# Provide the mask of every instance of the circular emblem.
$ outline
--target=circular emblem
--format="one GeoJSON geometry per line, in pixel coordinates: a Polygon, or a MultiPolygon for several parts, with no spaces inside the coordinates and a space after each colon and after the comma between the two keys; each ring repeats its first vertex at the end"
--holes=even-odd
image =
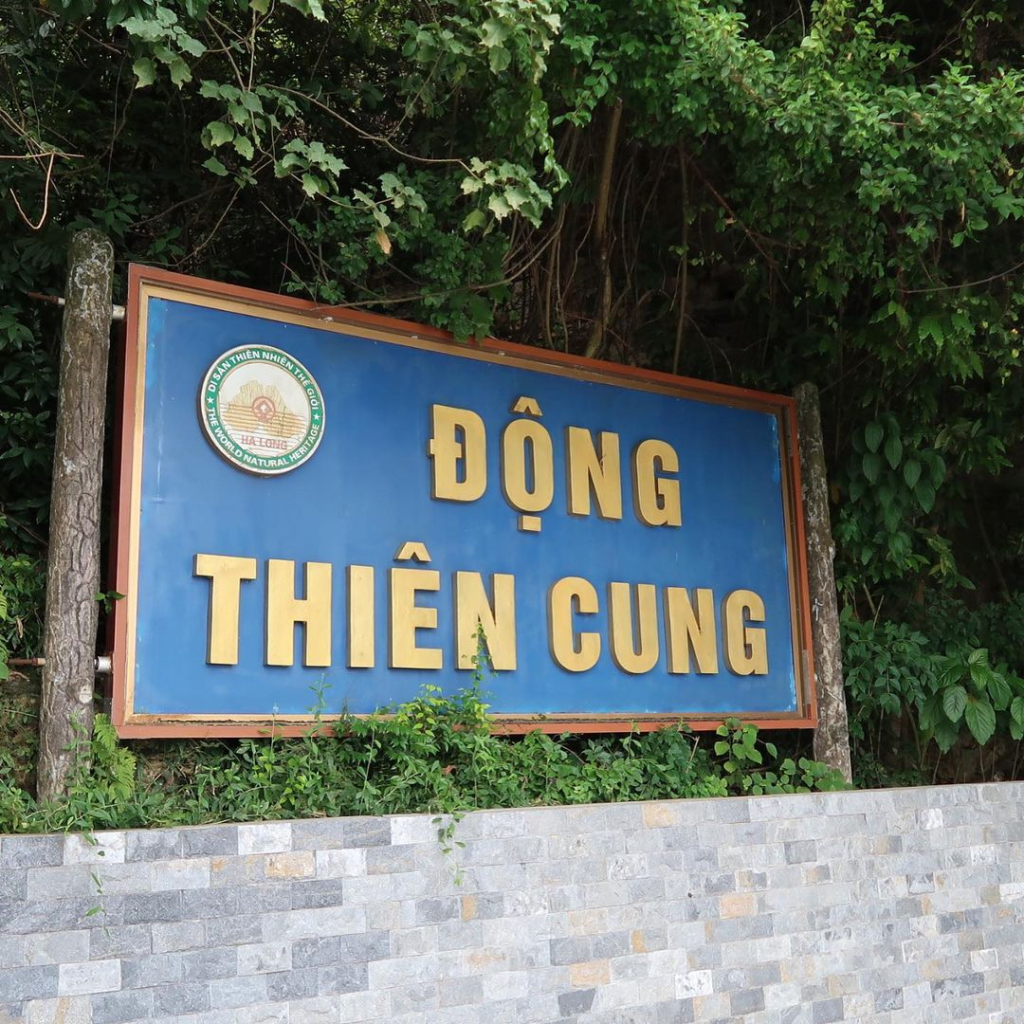
{"type": "Polygon", "coordinates": [[[205,434],[216,451],[238,468],[259,475],[277,475],[291,471],[306,462],[316,450],[323,435],[326,414],[322,394],[314,378],[300,362],[282,350],[268,345],[235,347],[221,355],[210,367],[203,380],[199,396],[199,411],[205,434]]]}

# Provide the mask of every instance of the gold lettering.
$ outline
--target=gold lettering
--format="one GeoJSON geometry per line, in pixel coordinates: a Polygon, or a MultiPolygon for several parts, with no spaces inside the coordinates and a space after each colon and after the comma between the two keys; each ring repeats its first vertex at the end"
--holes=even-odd
{"type": "Polygon", "coordinates": [[[348,570],[348,664],[349,668],[372,668],[375,664],[375,647],[374,626],[375,604],[375,581],[372,567],[359,565],[349,565],[348,570]]]}
{"type": "Polygon", "coordinates": [[[652,526],[681,526],[680,481],[658,476],[659,471],[676,474],[679,470],[678,456],[672,446],[663,441],[651,439],[639,443],[633,454],[634,499],[636,515],[642,522],[652,526]]]}
{"type": "Polygon", "coordinates": [[[700,674],[716,674],[718,670],[714,600],[712,590],[704,588],[696,589],[697,609],[695,613],[688,591],[684,588],[666,587],[665,593],[666,634],[668,651],[668,669],[671,674],[686,674],[690,672],[690,655],[692,650],[696,664],[696,671],[700,674]]]}
{"type": "Polygon", "coordinates": [[[481,573],[459,571],[455,575],[457,667],[461,669],[473,669],[473,659],[478,653],[477,627],[481,625],[491,666],[497,671],[511,671],[517,668],[515,605],[515,580],[514,575],[497,573],[492,576],[493,606],[488,597],[481,573]]]}
{"type": "Polygon", "coordinates": [[[304,623],[303,664],[308,667],[329,667],[331,663],[332,591],[332,567],[331,563],[305,562],[305,598],[300,599],[295,596],[295,561],[270,559],[267,564],[266,647],[266,664],[277,666],[289,666],[294,664],[294,632],[296,623],[304,623]]]}
{"type": "Polygon", "coordinates": [[[420,629],[436,629],[438,620],[437,608],[416,606],[416,595],[420,592],[435,592],[440,590],[440,573],[436,570],[424,569],[394,568],[389,571],[390,579],[390,648],[389,665],[393,668],[442,669],[443,655],[441,649],[417,647],[416,632],[420,629]]]}
{"type": "Polygon", "coordinates": [[[486,432],[483,420],[477,413],[470,410],[433,404],[432,409],[432,436],[428,446],[428,452],[433,462],[432,496],[436,499],[467,502],[476,500],[484,494],[487,485],[486,432]]]}
{"type": "Polygon", "coordinates": [[[567,463],[569,510],[572,515],[586,516],[591,514],[591,491],[596,499],[599,516],[606,519],[621,520],[622,514],[619,435],[602,431],[599,435],[600,452],[596,450],[592,433],[584,428],[569,426],[567,430],[567,463]]]}
{"type": "Polygon", "coordinates": [[[609,609],[612,657],[619,668],[632,674],[640,674],[650,671],[657,663],[659,655],[659,637],[657,611],[657,588],[652,584],[636,584],[636,601],[632,597],[633,586],[622,582],[611,582],[609,586],[609,609]]]}
{"type": "Polygon", "coordinates": [[[557,664],[569,671],[582,672],[593,668],[600,656],[601,646],[600,634],[592,632],[574,632],[573,614],[594,614],[598,612],[599,606],[597,591],[589,581],[580,577],[565,577],[558,580],[550,589],[548,601],[548,615],[549,641],[552,657],[557,664]]]}
{"type": "Polygon", "coordinates": [[[768,665],[766,643],[766,631],[762,628],[750,628],[746,621],[765,622],[765,609],[763,599],[753,591],[740,589],[732,592],[725,599],[723,613],[726,659],[729,669],[737,675],[767,675],[768,665]]]}
{"type": "Polygon", "coordinates": [[[255,558],[235,557],[200,553],[195,556],[194,576],[211,578],[208,621],[207,664],[234,665],[238,663],[238,655],[240,624],[240,593],[242,580],[254,580],[257,575],[257,563],[255,558]]]}
{"type": "Polygon", "coordinates": [[[554,463],[551,437],[544,425],[536,420],[522,419],[509,422],[502,434],[502,486],[506,499],[511,506],[521,512],[534,513],[545,510],[552,502],[554,490],[554,463]]]}

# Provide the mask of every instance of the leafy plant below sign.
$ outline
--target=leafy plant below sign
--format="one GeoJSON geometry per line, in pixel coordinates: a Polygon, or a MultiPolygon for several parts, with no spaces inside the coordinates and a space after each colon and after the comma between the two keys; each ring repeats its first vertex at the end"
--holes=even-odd
{"type": "MultiPolygon", "coordinates": [[[[805,759],[780,756],[774,744],[762,742],[755,726],[730,720],[715,751],[683,723],[652,732],[582,738],[567,733],[556,737],[535,730],[519,739],[493,735],[486,703],[475,686],[450,697],[429,686],[416,699],[364,719],[343,715],[328,736],[323,719],[329,690],[317,688],[316,721],[303,737],[288,739],[275,735],[233,743],[219,742],[150,744],[136,754],[118,743],[109,721],[101,714],[67,798],[58,805],[39,807],[9,778],[0,779],[0,831],[83,830],[360,814],[372,815],[419,812],[457,818],[469,809],[752,794],[840,788],[843,781],[827,767],[805,759]],[[730,750],[717,752],[723,741],[730,750]]],[[[453,831],[441,818],[440,833],[448,848],[454,846],[453,831]]]]}

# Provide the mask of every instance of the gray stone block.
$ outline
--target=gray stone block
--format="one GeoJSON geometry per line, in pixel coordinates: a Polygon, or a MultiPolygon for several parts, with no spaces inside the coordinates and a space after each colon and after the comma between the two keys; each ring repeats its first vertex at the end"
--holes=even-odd
{"type": "MultiPolygon", "coordinates": [[[[49,964],[80,962],[89,959],[90,934],[88,930],[80,929],[71,931],[37,933],[18,939],[0,939],[0,969],[7,969],[49,964]]],[[[3,922],[0,920],[0,936],[3,936],[3,922]]]]}
{"type": "MultiPolygon", "coordinates": [[[[154,924],[149,927],[142,925],[131,927],[150,934],[152,952],[157,953],[186,950],[204,947],[207,943],[207,931],[203,922],[185,921],[165,924],[154,924]]],[[[147,951],[140,947],[137,952],[147,951]]],[[[218,944],[211,941],[210,945],[218,944]]]]}
{"type": "Polygon", "coordinates": [[[985,990],[985,977],[983,973],[968,973],[958,976],[931,981],[932,1000],[937,1003],[946,1000],[959,998],[980,993],[985,990]]]}
{"type": "Polygon", "coordinates": [[[247,887],[230,887],[205,890],[184,891],[175,894],[178,898],[180,920],[207,920],[212,918],[231,917],[244,913],[255,912],[247,900],[244,908],[241,902],[243,893],[248,897],[247,887]]]}
{"type": "Polygon", "coordinates": [[[237,969],[239,975],[274,973],[290,970],[292,949],[290,944],[283,942],[268,942],[239,946],[237,950],[238,964],[237,969]]]}
{"type": "Polygon", "coordinates": [[[155,1017],[198,1013],[210,1009],[211,1003],[209,986],[205,983],[182,983],[159,986],[153,989],[153,1013],[155,1017]]]}
{"type": "Polygon", "coordinates": [[[238,855],[238,831],[236,826],[225,825],[188,828],[180,829],[181,856],[186,857],[208,856],[213,857],[230,857],[238,855]]]}
{"type": "Polygon", "coordinates": [[[416,925],[433,924],[461,917],[461,899],[457,897],[440,897],[418,900],[416,901],[415,910],[415,921],[416,925]]]}
{"type": "Polygon", "coordinates": [[[347,880],[341,878],[326,878],[293,882],[288,886],[286,891],[290,891],[290,909],[304,909],[340,906],[344,901],[344,888],[347,880]]]}
{"type": "Polygon", "coordinates": [[[19,968],[0,970],[0,1001],[12,1002],[50,997],[58,995],[58,981],[59,973],[57,965],[39,965],[19,968]]]}
{"type": "Polygon", "coordinates": [[[180,953],[164,953],[135,959],[122,959],[122,987],[126,989],[138,989],[172,984],[181,981],[183,974],[182,957],[180,953]]]}
{"type": "Polygon", "coordinates": [[[262,917],[254,915],[212,918],[205,922],[205,929],[208,945],[212,947],[241,945],[261,942],[263,937],[262,917]]]}
{"type": "Polygon", "coordinates": [[[273,1001],[285,1001],[298,1000],[329,995],[319,991],[317,970],[313,968],[291,970],[267,975],[265,981],[267,998],[273,1001]]]}
{"type": "Polygon", "coordinates": [[[441,980],[438,984],[438,1003],[441,1008],[457,1006],[471,1006],[475,1007],[484,1003],[483,986],[482,979],[478,976],[468,976],[441,980]]]}
{"type": "Polygon", "coordinates": [[[433,982],[410,985],[395,989],[391,993],[392,1012],[396,1014],[405,1014],[422,1013],[426,1015],[426,1019],[430,1019],[438,1004],[438,995],[437,984],[433,982]]]}
{"type": "Polygon", "coordinates": [[[651,1020],[657,1024],[690,1024],[695,1020],[693,999],[674,999],[655,1003],[651,1008],[651,1020]]]}
{"type": "Polygon", "coordinates": [[[344,847],[351,848],[387,846],[391,844],[391,824],[386,818],[365,817],[344,819],[344,847]]]}
{"type": "Polygon", "coordinates": [[[238,957],[236,947],[196,951],[181,954],[182,980],[186,982],[194,982],[230,978],[237,974],[238,957]]]}
{"type": "Polygon", "coordinates": [[[295,821],[292,827],[292,850],[315,850],[322,851],[343,849],[347,847],[345,836],[345,823],[347,819],[341,818],[332,818],[328,819],[314,819],[295,821]]]}
{"type": "Polygon", "coordinates": [[[590,1010],[594,1002],[595,988],[573,990],[569,992],[558,994],[559,1011],[564,1017],[584,1013],[590,1010]]]}
{"type": "Polygon", "coordinates": [[[416,844],[394,846],[371,846],[366,849],[365,860],[367,874],[387,874],[419,870],[427,861],[420,845],[416,844]]]}
{"type": "Polygon", "coordinates": [[[218,978],[209,982],[210,1007],[214,1009],[225,1008],[238,1008],[267,1001],[267,975],[255,975],[254,976],[230,978],[218,978]]]}
{"type": "Polygon", "coordinates": [[[182,855],[181,833],[176,829],[154,829],[125,832],[125,862],[164,860],[175,859],[182,855]]]}
{"type": "Polygon", "coordinates": [[[730,1010],[733,1015],[750,1014],[764,1009],[764,995],[762,990],[758,988],[752,988],[730,992],[730,1010]]]}
{"type": "Polygon", "coordinates": [[[166,891],[157,893],[130,895],[123,897],[124,919],[125,924],[176,922],[182,920],[182,893],[177,891],[166,891]]]}
{"type": "Polygon", "coordinates": [[[62,835],[41,835],[39,836],[5,836],[0,847],[0,870],[62,865],[64,845],[62,835]]]}
{"type": "Polygon", "coordinates": [[[28,877],[28,868],[0,868],[0,900],[23,900],[27,897],[28,877]]]}
{"type": "Polygon", "coordinates": [[[834,998],[813,1003],[812,1009],[812,1024],[833,1024],[833,1022],[842,1021],[844,1017],[844,1007],[842,998],[834,998]]]}
{"type": "Polygon", "coordinates": [[[875,1010],[879,1013],[902,1010],[903,1008],[903,989],[893,988],[875,993],[875,1010]]]}
{"type": "Polygon", "coordinates": [[[365,990],[368,986],[368,967],[366,962],[352,962],[316,968],[318,989],[319,994],[334,995],[365,990]]]}
{"type": "Polygon", "coordinates": [[[124,991],[92,996],[92,1024],[118,1024],[122,1022],[149,1019],[153,1016],[153,989],[147,989],[124,991]]]}

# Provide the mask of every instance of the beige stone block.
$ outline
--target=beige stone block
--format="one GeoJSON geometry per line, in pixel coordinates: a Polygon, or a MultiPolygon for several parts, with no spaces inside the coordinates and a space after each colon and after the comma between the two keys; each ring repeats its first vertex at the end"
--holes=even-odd
{"type": "Polygon", "coordinates": [[[753,915],[757,909],[756,897],[749,893],[738,893],[723,896],[720,900],[720,916],[727,919],[753,915]]]}
{"type": "Polygon", "coordinates": [[[678,810],[670,804],[654,803],[643,804],[643,824],[645,828],[661,828],[675,826],[678,822],[678,810]]]}
{"type": "Polygon", "coordinates": [[[297,879],[314,877],[315,871],[315,859],[313,851],[297,851],[293,852],[275,854],[268,856],[265,865],[265,873],[267,878],[297,879]]]}
{"type": "Polygon", "coordinates": [[[588,987],[600,985],[606,985],[610,983],[610,964],[608,960],[600,960],[573,964],[570,968],[570,982],[575,987],[588,987]]]}

